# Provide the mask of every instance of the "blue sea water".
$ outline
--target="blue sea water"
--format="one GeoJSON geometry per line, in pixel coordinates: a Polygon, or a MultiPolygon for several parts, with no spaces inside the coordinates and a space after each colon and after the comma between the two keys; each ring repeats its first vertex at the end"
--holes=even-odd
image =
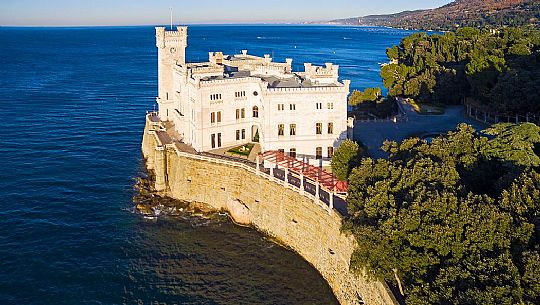
{"type": "MultiPolygon", "coordinates": [[[[153,107],[156,93],[157,60],[153,27],[114,27],[110,28],[0,28],[0,199],[0,304],[156,304],[304,304],[337,304],[328,286],[317,272],[297,255],[275,245],[253,230],[236,227],[224,218],[206,220],[189,216],[148,222],[132,212],[133,180],[143,172],[140,149],[145,111],[153,107]]],[[[243,48],[254,54],[271,54],[279,61],[291,56],[298,71],[306,61],[316,63],[333,62],[340,65],[342,78],[351,79],[353,88],[380,86],[379,64],[386,61],[385,48],[396,43],[411,32],[384,28],[311,26],[192,26],[189,30],[188,61],[206,60],[209,51],[240,52],[243,48]]]]}

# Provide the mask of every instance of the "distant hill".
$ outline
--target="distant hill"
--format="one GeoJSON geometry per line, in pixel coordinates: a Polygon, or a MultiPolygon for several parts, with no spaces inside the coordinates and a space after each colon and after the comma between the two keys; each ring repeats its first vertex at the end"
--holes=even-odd
{"type": "Polygon", "coordinates": [[[327,23],[332,24],[378,26],[387,26],[400,28],[434,30],[450,30],[458,27],[471,26],[476,27],[491,26],[495,27],[506,26],[521,26],[532,25],[538,28],[540,17],[540,0],[458,0],[437,9],[411,11],[407,11],[395,14],[383,15],[373,15],[362,17],[334,20],[327,23]]]}

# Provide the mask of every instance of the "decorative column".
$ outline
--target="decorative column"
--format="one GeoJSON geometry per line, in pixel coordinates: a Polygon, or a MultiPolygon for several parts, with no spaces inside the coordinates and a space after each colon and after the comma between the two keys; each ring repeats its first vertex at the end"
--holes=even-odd
{"type": "Polygon", "coordinates": [[[300,176],[300,194],[303,195],[304,195],[305,191],[304,186],[304,176],[302,173],[300,176]]]}
{"type": "Polygon", "coordinates": [[[288,179],[289,169],[287,168],[285,168],[285,172],[284,183],[285,187],[288,187],[288,179]]]}
{"type": "Polygon", "coordinates": [[[260,158],[258,154],[256,157],[256,175],[259,176],[260,174],[260,158]]]}
{"type": "Polygon", "coordinates": [[[318,180],[316,183],[316,193],[315,195],[316,199],[316,203],[319,204],[320,202],[320,186],[318,180]]]}
{"type": "Polygon", "coordinates": [[[334,208],[334,193],[332,192],[330,193],[329,194],[330,198],[329,203],[329,213],[331,213],[331,212],[334,208]]]}

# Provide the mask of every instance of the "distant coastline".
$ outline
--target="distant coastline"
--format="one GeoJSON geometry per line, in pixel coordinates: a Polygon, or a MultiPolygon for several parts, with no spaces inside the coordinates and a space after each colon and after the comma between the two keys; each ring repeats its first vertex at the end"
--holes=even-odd
{"type": "Polygon", "coordinates": [[[337,24],[351,26],[388,26],[393,28],[406,30],[445,31],[454,30],[463,27],[501,27],[510,26],[519,27],[524,26],[539,27],[540,13],[540,2],[531,0],[457,0],[438,8],[422,10],[405,11],[393,14],[379,15],[372,15],[331,20],[322,22],[320,21],[313,23],[337,24]]]}

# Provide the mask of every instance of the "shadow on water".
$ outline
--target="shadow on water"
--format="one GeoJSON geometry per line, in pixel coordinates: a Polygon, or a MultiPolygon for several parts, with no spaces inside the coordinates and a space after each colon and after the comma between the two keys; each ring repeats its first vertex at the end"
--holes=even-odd
{"type": "Polygon", "coordinates": [[[129,258],[128,269],[129,282],[125,289],[124,304],[150,304],[154,302],[161,304],[338,304],[330,288],[313,268],[296,254],[273,243],[251,229],[236,226],[230,222],[226,216],[217,215],[207,219],[190,216],[170,218],[160,218],[156,221],[141,220],[135,228],[135,237],[130,248],[124,249],[129,258]]]}

